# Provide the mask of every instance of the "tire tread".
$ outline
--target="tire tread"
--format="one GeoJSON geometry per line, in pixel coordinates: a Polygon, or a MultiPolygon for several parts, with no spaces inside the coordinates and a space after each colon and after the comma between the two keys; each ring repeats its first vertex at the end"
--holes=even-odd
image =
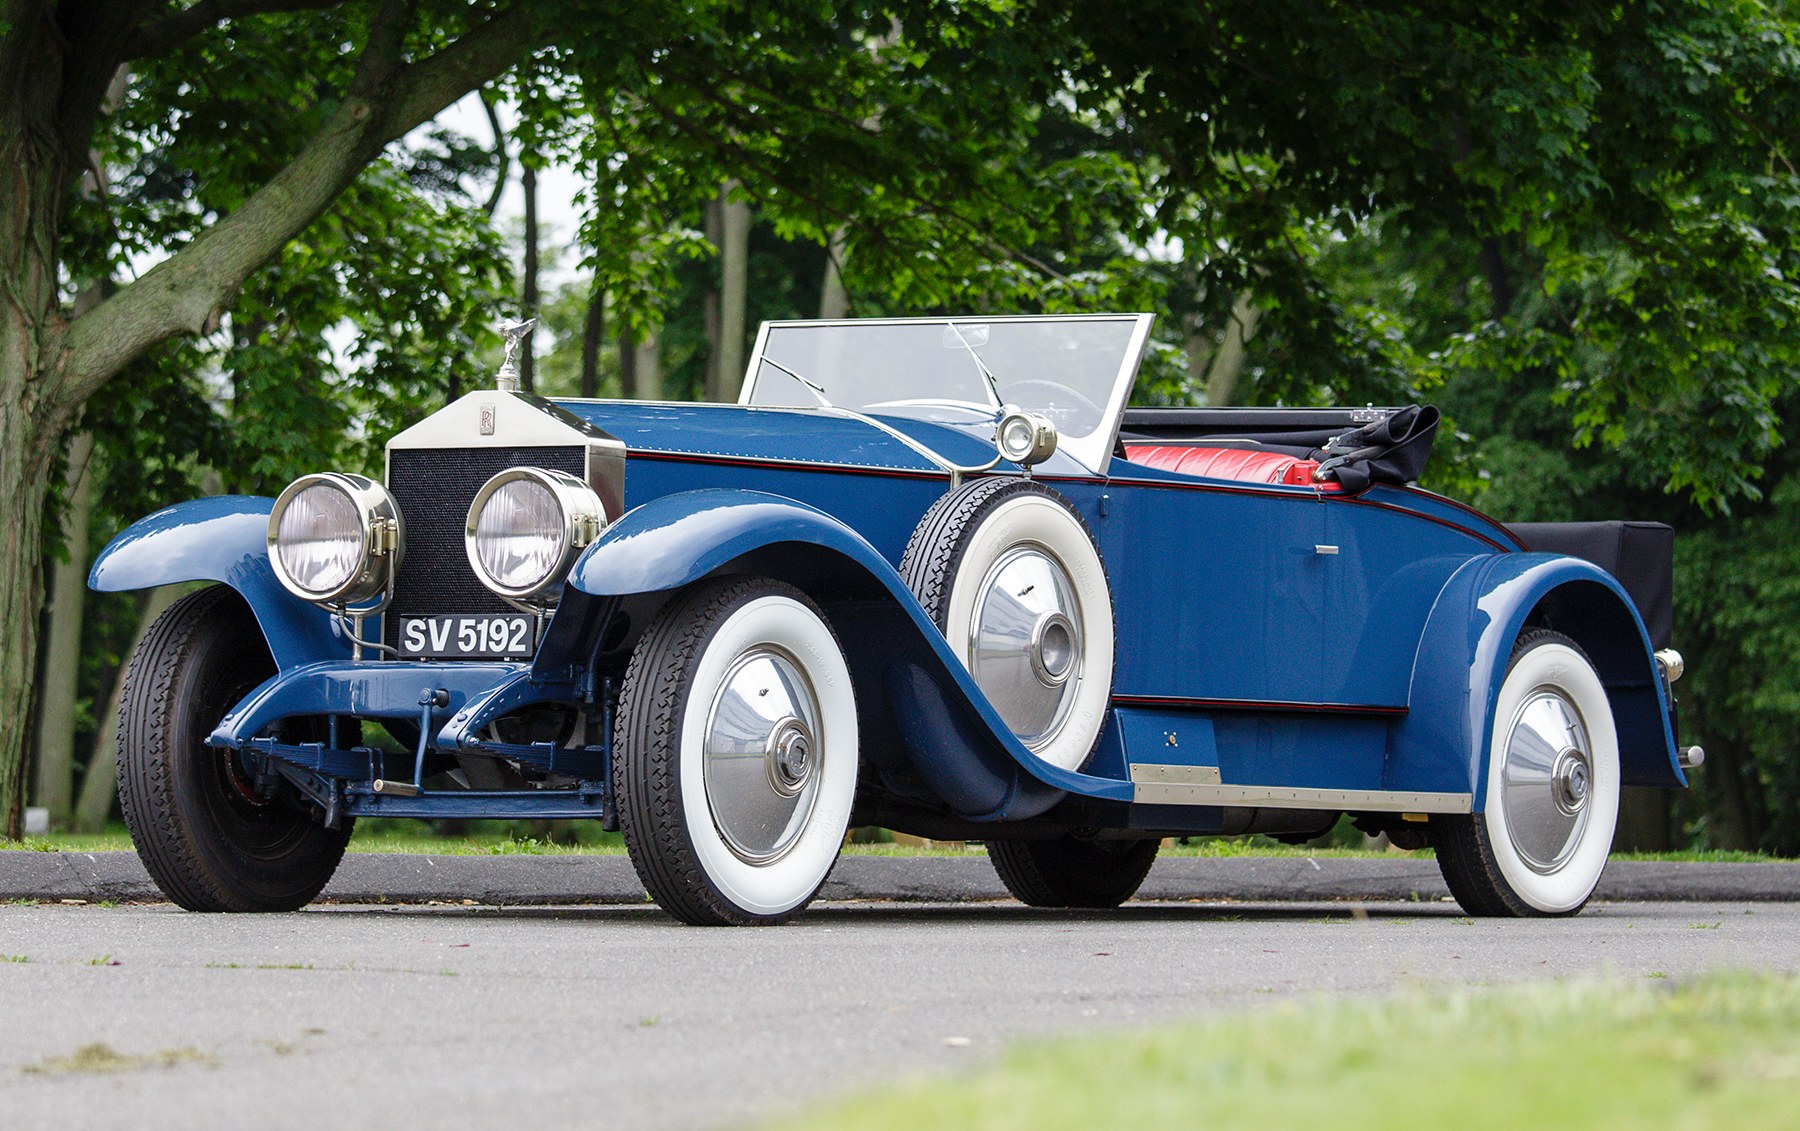
{"type": "Polygon", "coordinates": [[[988,843],[989,859],[1006,888],[1020,902],[1036,907],[1109,909],[1121,905],[1138,890],[1154,863],[1161,846],[1157,839],[1132,842],[1108,852],[1093,843],[1066,836],[1052,840],[996,841],[988,843]]]}
{"type": "Polygon", "coordinates": [[[291,911],[311,901],[333,874],[348,843],[349,826],[337,830],[317,829],[304,855],[294,861],[293,882],[276,887],[258,883],[258,877],[226,875],[209,859],[200,838],[205,834],[185,818],[177,761],[188,755],[179,687],[192,665],[207,663],[206,649],[216,637],[259,632],[243,599],[225,586],[211,586],[178,599],[154,622],[128,660],[118,723],[116,775],[122,813],[140,859],[159,889],[181,908],[204,912],[291,911]]]}
{"type": "Polygon", "coordinates": [[[807,595],[784,583],[752,578],[730,578],[697,587],[665,608],[646,631],[629,660],[620,699],[613,769],[613,788],[629,858],[646,890],[664,910],[683,922],[698,926],[777,925],[803,912],[812,895],[787,912],[768,916],[747,912],[730,902],[710,882],[685,830],[686,814],[681,796],[679,730],[690,677],[701,649],[733,609],[750,597],[776,593],[796,600],[824,619],[807,595]]]}

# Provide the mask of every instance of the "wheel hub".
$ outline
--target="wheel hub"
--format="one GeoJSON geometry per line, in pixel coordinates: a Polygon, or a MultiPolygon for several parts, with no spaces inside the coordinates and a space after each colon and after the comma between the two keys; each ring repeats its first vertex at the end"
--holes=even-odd
{"type": "Polygon", "coordinates": [[[728,669],[706,718],[702,762],[705,791],[714,826],[731,851],[745,861],[760,864],[772,861],[792,849],[806,825],[816,799],[822,749],[817,695],[798,663],[783,650],[768,646],[744,653],[728,669]]]}
{"type": "Polygon", "coordinates": [[[971,626],[971,673],[1008,725],[1030,749],[1039,749],[1053,740],[1065,722],[1079,683],[1083,637],[1079,608],[1064,566],[1038,546],[1020,546],[1001,556],[982,580],[971,626]]]}
{"type": "Polygon", "coordinates": [[[1551,875],[1569,861],[1589,820],[1593,768],[1590,742],[1578,708],[1559,688],[1541,687],[1525,698],[1505,735],[1505,756],[1501,780],[1508,838],[1524,862],[1535,871],[1551,875]]]}
{"type": "Polygon", "coordinates": [[[1030,646],[1030,654],[1034,673],[1046,687],[1057,687],[1067,679],[1074,667],[1075,655],[1075,629],[1068,617],[1058,610],[1041,614],[1033,630],[1030,646]]]}
{"type": "Polygon", "coordinates": [[[796,796],[805,785],[812,768],[812,738],[804,722],[797,718],[790,716],[779,721],[770,732],[765,754],[770,785],[779,796],[788,797],[796,796]]]}
{"type": "Polygon", "coordinates": [[[1572,815],[1580,811],[1586,802],[1589,790],[1589,770],[1585,756],[1581,751],[1571,748],[1567,748],[1560,752],[1551,776],[1552,792],[1558,806],[1564,813],[1572,815]]]}

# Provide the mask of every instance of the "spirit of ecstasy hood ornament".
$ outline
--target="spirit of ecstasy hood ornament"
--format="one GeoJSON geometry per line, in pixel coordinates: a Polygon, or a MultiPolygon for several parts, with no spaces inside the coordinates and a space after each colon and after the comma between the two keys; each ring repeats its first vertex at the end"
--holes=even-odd
{"type": "Polygon", "coordinates": [[[497,374],[497,386],[500,391],[519,392],[520,379],[517,364],[517,355],[522,343],[535,327],[536,318],[519,321],[504,318],[498,326],[505,344],[505,352],[502,364],[497,374]]]}

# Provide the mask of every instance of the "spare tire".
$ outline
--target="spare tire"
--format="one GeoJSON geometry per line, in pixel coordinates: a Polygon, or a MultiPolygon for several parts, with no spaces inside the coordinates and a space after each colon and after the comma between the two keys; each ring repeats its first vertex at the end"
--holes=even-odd
{"type": "Polygon", "coordinates": [[[1065,497],[1043,484],[1016,478],[986,478],[964,484],[937,501],[923,517],[904,552],[900,573],[1014,735],[1039,758],[1062,769],[1078,770],[1092,754],[1104,725],[1114,670],[1115,629],[1109,585],[1091,530],[1065,497]]]}

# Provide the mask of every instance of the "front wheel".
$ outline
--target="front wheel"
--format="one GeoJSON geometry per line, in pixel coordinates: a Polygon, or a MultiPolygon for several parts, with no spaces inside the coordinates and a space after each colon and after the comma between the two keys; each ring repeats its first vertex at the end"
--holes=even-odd
{"type": "Polygon", "coordinates": [[[1434,815],[1430,832],[1447,885],[1465,912],[1481,916],[1563,916],[1580,910],[1595,889],[1611,849],[1620,797],[1618,740],[1606,692],[1588,657],[1571,638],[1545,629],[1524,633],[1515,646],[1497,700],[1491,734],[1484,812],[1470,815],[1434,815]]]}
{"type": "Polygon", "coordinates": [[[277,669],[251,610],[234,591],[218,585],[177,600],[150,628],[129,661],[118,721],[118,787],[123,815],[141,860],[160,890],[179,906],[193,911],[287,911],[302,907],[318,894],[338,866],[350,835],[350,821],[333,830],[318,823],[310,807],[285,785],[265,796],[247,774],[237,752],[208,747],[205,741],[225,713],[277,669]]]}
{"type": "Polygon", "coordinates": [[[1155,860],[1160,847],[1160,840],[1087,840],[1065,835],[1051,840],[997,841],[988,843],[988,854],[997,873],[1013,897],[1031,906],[1070,908],[1111,908],[1119,906],[1138,890],[1155,860]]]}
{"type": "Polygon", "coordinates": [[[637,874],[659,904],[677,918],[694,925],[767,925],[791,919],[811,901],[834,863],[848,827],[856,783],[860,742],[853,687],[841,646],[817,607],[796,588],[769,579],[731,579],[701,586],[664,610],[646,632],[632,656],[622,688],[615,748],[614,781],[622,833],[637,874]]]}

